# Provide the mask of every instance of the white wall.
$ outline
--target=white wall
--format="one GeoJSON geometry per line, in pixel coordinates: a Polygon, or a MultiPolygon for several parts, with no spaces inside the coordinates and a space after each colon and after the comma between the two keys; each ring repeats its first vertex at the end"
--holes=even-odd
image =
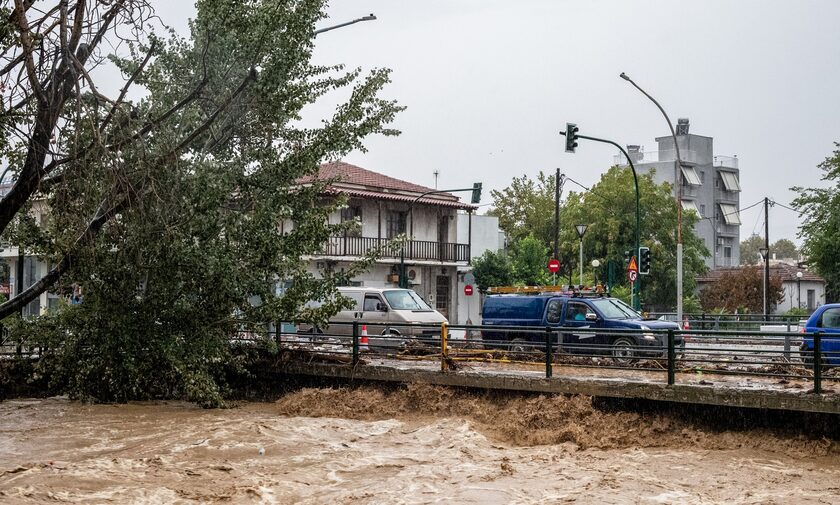
{"type": "MultiPolygon", "coordinates": [[[[775,313],[780,314],[786,312],[792,308],[797,307],[799,290],[796,281],[784,281],[783,284],[784,297],[781,302],[777,305],[775,313]]],[[[825,285],[823,282],[811,281],[801,281],[801,307],[807,309],[808,300],[807,295],[808,290],[815,290],[815,308],[825,304],[825,285]]]]}

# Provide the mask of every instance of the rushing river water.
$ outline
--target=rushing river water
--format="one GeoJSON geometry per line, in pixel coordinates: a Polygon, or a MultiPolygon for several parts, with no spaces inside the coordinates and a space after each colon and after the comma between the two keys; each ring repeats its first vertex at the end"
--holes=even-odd
{"type": "Polygon", "coordinates": [[[840,452],[835,441],[778,435],[761,430],[707,432],[660,414],[647,415],[596,411],[585,398],[544,397],[491,399],[436,388],[416,387],[391,393],[374,390],[301,390],[273,403],[249,403],[227,410],[202,410],[183,403],[144,403],[124,405],[87,405],[62,399],[6,401],[0,404],[0,503],[339,503],[748,503],[753,504],[836,503],[840,502],[840,452]]]}

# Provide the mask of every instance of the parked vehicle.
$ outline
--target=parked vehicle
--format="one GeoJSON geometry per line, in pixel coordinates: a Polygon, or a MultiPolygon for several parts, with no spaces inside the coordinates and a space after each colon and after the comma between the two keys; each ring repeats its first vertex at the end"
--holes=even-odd
{"type": "MultiPolygon", "coordinates": [[[[608,333],[560,331],[557,343],[565,352],[587,354],[603,353],[611,355],[618,363],[627,364],[641,356],[662,356],[667,353],[667,338],[664,334],[644,331],[653,330],[681,329],[676,322],[644,319],[642,315],[620,300],[604,296],[584,297],[560,294],[511,295],[504,294],[487,296],[483,308],[483,326],[494,326],[523,327],[523,331],[509,330],[483,330],[484,345],[502,345],[514,351],[544,343],[544,333],[536,330],[547,327],[568,329],[579,328],[592,328],[640,330],[631,334],[612,334],[608,333]],[[524,327],[531,327],[531,331],[525,331],[524,327]]],[[[682,338],[677,335],[675,345],[683,347],[682,338]]]]}
{"type": "Polygon", "coordinates": [[[342,295],[354,301],[353,308],[341,311],[331,318],[328,326],[324,328],[302,327],[299,332],[340,336],[352,336],[352,324],[355,320],[367,325],[369,339],[369,346],[377,348],[394,349],[403,347],[412,341],[431,343],[438,343],[440,336],[440,325],[448,321],[443,315],[431,307],[413,290],[405,289],[375,288],[367,287],[341,287],[338,292],[342,295]]]}
{"type": "Polygon", "coordinates": [[[800,347],[800,356],[805,364],[812,365],[814,358],[814,338],[812,333],[821,332],[821,341],[820,350],[822,354],[822,361],[825,365],[840,366],[840,304],[827,304],[818,308],[809,318],[802,329],[803,334],[803,341],[800,347]]]}

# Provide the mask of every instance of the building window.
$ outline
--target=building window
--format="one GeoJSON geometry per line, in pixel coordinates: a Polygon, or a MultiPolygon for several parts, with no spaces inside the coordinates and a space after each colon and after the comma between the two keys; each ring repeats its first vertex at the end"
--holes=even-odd
{"type": "Polygon", "coordinates": [[[390,239],[406,233],[406,229],[407,211],[388,211],[387,216],[387,238],[390,239]]]}
{"type": "Polygon", "coordinates": [[[737,207],[729,204],[719,203],[720,212],[724,221],[728,225],[740,225],[741,223],[738,213],[737,207]]]}
{"type": "Polygon", "coordinates": [[[699,176],[701,183],[705,183],[705,171],[701,171],[703,170],[699,171],[699,176]]]}
{"type": "Polygon", "coordinates": [[[726,171],[720,171],[719,173],[723,182],[724,187],[726,191],[736,192],[741,191],[738,179],[735,173],[726,171]]]}
{"type": "Polygon", "coordinates": [[[702,217],[706,216],[706,206],[703,204],[701,204],[700,207],[700,216],[702,217]]]}
{"type": "Polygon", "coordinates": [[[345,232],[346,236],[353,237],[361,236],[361,230],[362,208],[358,205],[352,205],[341,209],[341,222],[344,223],[350,221],[357,221],[359,225],[345,232]]]}
{"type": "Polygon", "coordinates": [[[683,166],[681,169],[684,180],[686,182],[690,185],[697,186],[701,185],[701,181],[697,174],[696,170],[692,167],[683,166]]]}

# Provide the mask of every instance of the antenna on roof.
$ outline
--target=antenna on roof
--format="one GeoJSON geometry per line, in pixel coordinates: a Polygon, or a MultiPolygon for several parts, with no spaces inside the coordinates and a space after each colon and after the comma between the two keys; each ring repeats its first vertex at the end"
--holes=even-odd
{"type": "Polygon", "coordinates": [[[437,169],[433,171],[433,173],[435,182],[434,183],[434,189],[437,189],[438,187],[438,180],[440,172],[437,169]]]}

